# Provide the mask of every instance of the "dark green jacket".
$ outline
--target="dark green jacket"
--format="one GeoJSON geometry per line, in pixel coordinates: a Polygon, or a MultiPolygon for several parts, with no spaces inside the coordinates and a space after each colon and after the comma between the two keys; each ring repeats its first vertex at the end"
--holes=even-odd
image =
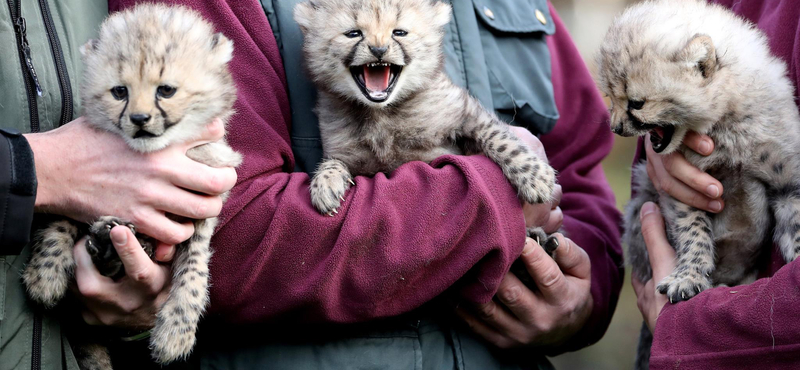
{"type": "Polygon", "coordinates": [[[29,236],[35,196],[35,174],[31,152],[23,138],[12,133],[23,133],[47,131],[72,120],[80,110],[78,89],[82,68],[79,49],[88,39],[95,37],[99,25],[108,13],[106,0],[1,0],[0,5],[0,121],[0,127],[5,131],[0,140],[0,207],[3,211],[0,218],[0,370],[13,369],[77,369],[77,365],[56,320],[47,314],[38,311],[28,303],[20,278],[22,269],[30,253],[24,246],[29,236]],[[37,77],[34,81],[26,58],[21,56],[26,41],[29,49],[30,64],[37,77]]]}
{"type": "MultiPolygon", "coordinates": [[[[405,316],[378,322],[330,327],[322,325],[247,328],[252,335],[235,335],[201,339],[200,360],[203,369],[331,369],[414,369],[418,370],[461,369],[509,369],[532,368],[548,369],[552,367],[542,354],[501,352],[496,350],[454,320],[449,309],[440,310],[436,301],[405,316]]],[[[556,30],[545,0],[453,0],[454,19],[448,27],[446,39],[446,69],[452,80],[459,85],[465,87],[487,107],[496,111],[502,118],[540,134],[550,132],[558,117],[550,76],[550,56],[545,37],[556,30]],[[546,19],[543,23],[536,16],[537,10],[546,19]]],[[[302,35],[292,16],[293,6],[304,0],[261,0],[282,53],[287,79],[292,115],[291,140],[298,171],[312,172],[322,155],[317,118],[312,111],[315,103],[315,89],[306,77],[302,63],[287,62],[302,60],[302,35]]]]}

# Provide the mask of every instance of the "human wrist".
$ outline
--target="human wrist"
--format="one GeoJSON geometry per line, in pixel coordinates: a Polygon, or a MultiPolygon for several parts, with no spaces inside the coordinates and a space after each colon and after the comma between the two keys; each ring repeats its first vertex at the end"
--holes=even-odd
{"type": "Polygon", "coordinates": [[[61,208],[60,203],[62,203],[58,198],[58,193],[55,188],[56,180],[56,170],[59,166],[62,158],[57,154],[58,148],[57,143],[52,140],[51,134],[43,133],[24,134],[34,154],[34,162],[36,171],[37,185],[37,193],[34,206],[35,212],[56,213],[61,208]]]}

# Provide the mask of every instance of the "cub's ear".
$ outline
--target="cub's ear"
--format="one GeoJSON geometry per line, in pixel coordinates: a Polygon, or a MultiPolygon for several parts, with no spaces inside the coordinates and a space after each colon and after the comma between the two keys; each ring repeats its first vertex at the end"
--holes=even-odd
{"type": "Polygon", "coordinates": [[[212,36],[210,43],[210,47],[215,60],[222,64],[228,63],[232,60],[233,56],[233,42],[221,33],[217,33],[212,36]]]}
{"type": "Polygon", "coordinates": [[[704,78],[711,78],[718,68],[717,62],[716,51],[712,40],[708,35],[698,34],[693,37],[684,48],[677,54],[677,61],[681,62],[698,69],[704,78]]]}
{"type": "Polygon", "coordinates": [[[436,27],[443,27],[448,24],[451,20],[452,7],[448,4],[444,2],[438,0],[434,0],[434,4],[433,25],[436,27]]]}
{"type": "Polygon", "coordinates": [[[300,27],[301,31],[305,34],[312,25],[314,20],[314,17],[318,7],[313,1],[309,1],[297,4],[294,9],[294,18],[300,27]]]}
{"type": "Polygon", "coordinates": [[[91,39],[89,40],[79,48],[81,55],[85,58],[92,54],[97,50],[99,43],[97,40],[91,39]]]}

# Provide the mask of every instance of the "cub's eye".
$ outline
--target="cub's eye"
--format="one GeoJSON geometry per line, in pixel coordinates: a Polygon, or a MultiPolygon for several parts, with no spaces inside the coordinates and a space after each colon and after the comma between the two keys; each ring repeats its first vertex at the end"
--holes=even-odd
{"type": "Polygon", "coordinates": [[[628,100],[628,106],[629,110],[641,110],[645,104],[645,100],[636,101],[638,100],[628,100]]]}
{"type": "Polygon", "coordinates": [[[163,85],[158,87],[157,92],[158,95],[164,98],[169,98],[173,96],[176,92],[177,88],[167,85],[163,85]]]}
{"type": "Polygon", "coordinates": [[[110,90],[113,97],[117,100],[122,100],[126,98],[127,98],[128,94],[127,88],[124,86],[115,86],[110,90]]]}
{"type": "Polygon", "coordinates": [[[404,37],[408,35],[408,32],[403,30],[399,30],[399,29],[393,31],[393,35],[399,37],[404,37]]]}
{"type": "Polygon", "coordinates": [[[349,30],[351,31],[347,31],[344,35],[349,38],[355,38],[360,37],[362,36],[362,32],[359,30],[349,30]]]}

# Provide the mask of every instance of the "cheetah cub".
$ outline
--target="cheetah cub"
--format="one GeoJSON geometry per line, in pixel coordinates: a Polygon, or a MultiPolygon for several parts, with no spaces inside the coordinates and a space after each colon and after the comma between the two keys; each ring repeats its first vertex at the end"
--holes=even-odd
{"type": "MultiPolygon", "coordinates": [[[[205,125],[215,118],[226,120],[232,115],[236,92],[227,64],[232,59],[233,45],[224,35],[213,32],[213,27],[196,13],[185,8],[154,5],[141,5],[129,10],[113,14],[102,24],[98,40],[89,41],[82,49],[86,70],[82,86],[82,100],[88,122],[97,128],[118,134],[134,149],[141,152],[157,151],[173,143],[184,142],[197,137],[205,125]]],[[[173,279],[168,298],[157,314],[157,319],[150,341],[153,358],[160,363],[167,363],[188,356],[195,342],[195,333],[198,321],[208,303],[208,263],[212,252],[209,244],[217,219],[194,220],[195,232],[189,240],[177,246],[172,268],[173,279]]],[[[52,308],[64,297],[75,266],[72,250],[76,241],[88,232],[87,250],[101,274],[117,279],[126,274],[109,237],[111,227],[121,224],[136,230],[130,222],[110,216],[100,218],[86,230],[73,221],[63,220],[52,222],[36,233],[32,256],[23,277],[31,299],[52,308]]],[[[242,159],[224,140],[196,147],[186,152],[190,158],[213,167],[237,167],[242,159]]],[[[107,359],[90,358],[82,361],[82,368],[102,369],[111,367],[107,359]]],[[[154,241],[140,234],[137,238],[152,257],[154,241]]]]}
{"type": "Polygon", "coordinates": [[[757,258],[774,242],[778,244],[786,261],[793,261],[800,251],[800,117],[794,101],[794,90],[784,63],[770,53],[766,37],[751,24],[723,7],[697,0],[665,1],[646,1],[631,7],[615,20],[605,38],[598,56],[599,72],[598,86],[611,98],[611,125],[614,132],[623,136],[642,136],[649,133],[654,151],[663,154],[679,151],[694,165],[720,180],[724,188],[725,209],[717,215],[693,208],[655,190],[647,175],[644,162],[634,167],[634,197],[626,208],[624,242],[628,244],[633,273],[644,282],[652,275],[639,219],[640,208],[647,201],[658,202],[666,222],[668,236],[677,253],[677,268],[656,287],[673,302],[686,300],[713,286],[742,284],[755,279],[757,258]],[[717,145],[713,154],[704,158],[681,144],[689,130],[709,135],[717,145]]]}
{"type": "Polygon", "coordinates": [[[443,2],[427,0],[314,0],[296,5],[294,16],[304,34],[304,52],[308,70],[319,91],[317,108],[325,158],[311,181],[311,203],[320,213],[332,216],[337,213],[346,192],[354,184],[353,177],[359,175],[371,176],[378,172],[390,172],[406,162],[418,160],[429,162],[442,155],[483,153],[499,165],[508,179],[517,189],[521,199],[530,203],[543,203],[551,198],[555,182],[555,171],[543,160],[538,157],[509,130],[509,126],[483,107],[463,89],[453,84],[444,72],[443,49],[444,26],[451,20],[451,7],[443,2]]]}

